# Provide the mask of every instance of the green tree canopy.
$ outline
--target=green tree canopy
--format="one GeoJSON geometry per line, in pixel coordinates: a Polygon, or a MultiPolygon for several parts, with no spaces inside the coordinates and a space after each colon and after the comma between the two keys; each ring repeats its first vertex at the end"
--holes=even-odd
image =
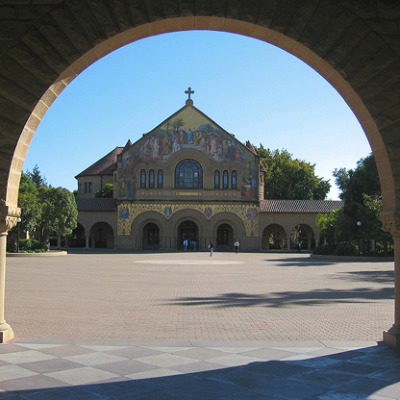
{"type": "Polygon", "coordinates": [[[256,149],[263,165],[266,171],[264,197],[267,199],[281,199],[296,200],[300,199],[307,200],[322,200],[326,198],[331,186],[329,180],[325,180],[315,175],[315,165],[299,159],[294,159],[290,153],[286,150],[275,150],[265,149],[260,143],[260,147],[256,149]]]}
{"type": "Polygon", "coordinates": [[[27,231],[31,232],[35,230],[39,222],[41,214],[41,204],[38,197],[38,189],[35,182],[31,179],[29,174],[22,172],[20,182],[18,202],[18,205],[21,209],[21,218],[20,227],[23,231],[27,231]]]}
{"type": "Polygon", "coordinates": [[[366,157],[358,160],[356,168],[348,170],[344,168],[335,169],[334,174],[336,183],[340,191],[339,197],[343,200],[343,208],[333,213],[327,218],[323,216],[318,217],[317,222],[322,231],[329,243],[341,242],[354,243],[359,246],[360,252],[367,252],[371,250],[369,247],[372,242],[380,242],[386,250],[386,248],[391,239],[390,234],[383,231],[380,219],[380,213],[382,209],[381,188],[378,173],[373,155],[371,154],[366,157]],[[334,231],[334,239],[332,234],[334,231]]]}
{"type": "Polygon", "coordinates": [[[37,164],[34,167],[32,172],[27,171],[27,174],[32,182],[34,182],[37,188],[44,186],[48,186],[47,183],[46,178],[43,176],[42,175],[37,164]]]}
{"type": "Polygon", "coordinates": [[[76,202],[73,193],[66,189],[61,187],[55,188],[50,188],[42,187],[39,191],[39,196],[42,206],[42,211],[40,223],[40,233],[43,242],[46,242],[51,234],[56,234],[60,236],[65,236],[71,234],[76,227],[78,214],[76,202]]]}
{"type": "Polygon", "coordinates": [[[99,190],[95,193],[95,197],[98,198],[112,198],[113,196],[113,184],[105,184],[103,188],[99,190]]]}

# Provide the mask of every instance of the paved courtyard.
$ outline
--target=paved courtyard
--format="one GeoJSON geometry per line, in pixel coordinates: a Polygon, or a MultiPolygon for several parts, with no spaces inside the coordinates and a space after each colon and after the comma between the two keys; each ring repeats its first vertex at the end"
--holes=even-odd
{"type": "Polygon", "coordinates": [[[212,259],[206,251],[197,253],[99,254],[86,253],[55,257],[8,257],[6,300],[6,319],[12,326],[18,338],[108,338],[192,340],[381,340],[383,331],[393,325],[393,262],[341,262],[309,258],[308,254],[216,253],[212,259]]]}
{"type": "Polygon", "coordinates": [[[216,253],[212,259],[207,253],[104,254],[85,253],[56,257],[8,257],[6,317],[15,330],[16,339],[0,346],[0,399],[27,400],[126,400],[283,400],[304,399],[327,400],[392,400],[400,398],[400,353],[381,344],[382,332],[393,324],[393,262],[342,262],[309,258],[306,254],[240,254],[216,253]]]}

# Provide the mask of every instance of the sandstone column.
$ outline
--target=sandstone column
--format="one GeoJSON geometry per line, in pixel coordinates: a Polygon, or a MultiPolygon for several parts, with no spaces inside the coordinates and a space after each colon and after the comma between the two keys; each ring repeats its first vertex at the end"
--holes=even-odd
{"type": "Polygon", "coordinates": [[[5,298],[6,276],[6,250],[8,231],[17,224],[17,220],[20,215],[20,209],[15,207],[14,208],[6,206],[4,200],[0,205],[0,343],[3,343],[13,338],[14,334],[12,329],[5,319],[5,298]]]}
{"type": "Polygon", "coordinates": [[[395,280],[394,284],[395,286],[394,325],[388,330],[383,333],[383,339],[385,343],[394,348],[400,348],[400,210],[396,210],[394,211],[381,213],[381,219],[383,223],[383,228],[392,234],[394,242],[394,274],[395,280]]]}

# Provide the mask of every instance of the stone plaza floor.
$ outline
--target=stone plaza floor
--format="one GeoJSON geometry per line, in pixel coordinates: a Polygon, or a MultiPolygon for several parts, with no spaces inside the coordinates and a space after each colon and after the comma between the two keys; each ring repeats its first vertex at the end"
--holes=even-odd
{"type": "Polygon", "coordinates": [[[310,258],[308,254],[258,253],[216,253],[212,258],[206,253],[149,253],[80,252],[58,257],[8,257],[7,263],[6,318],[15,331],[16,339],[0,346],[0,399],[155,399],[222,399],[400,399],[400,353],[381,344],[382,332],[393,324],[393,262],[352,261],[310,258]]]}

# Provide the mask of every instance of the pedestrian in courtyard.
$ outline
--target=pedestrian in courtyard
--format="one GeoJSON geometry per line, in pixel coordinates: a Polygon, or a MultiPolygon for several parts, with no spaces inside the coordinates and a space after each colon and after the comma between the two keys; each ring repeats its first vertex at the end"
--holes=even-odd
{"type": "Polygon", "coordinates": [[[214,256],[213,255],[214,245],[212,241],[210,241],[209,246],[210,253],[210,257],[214,256]]]}
{"type": "Polygon", "coordinates": [[[239,247],[240,245],[239,241],[236,241],[234,244],[234,249],[236,254],[238,254],[239,247]]]}

